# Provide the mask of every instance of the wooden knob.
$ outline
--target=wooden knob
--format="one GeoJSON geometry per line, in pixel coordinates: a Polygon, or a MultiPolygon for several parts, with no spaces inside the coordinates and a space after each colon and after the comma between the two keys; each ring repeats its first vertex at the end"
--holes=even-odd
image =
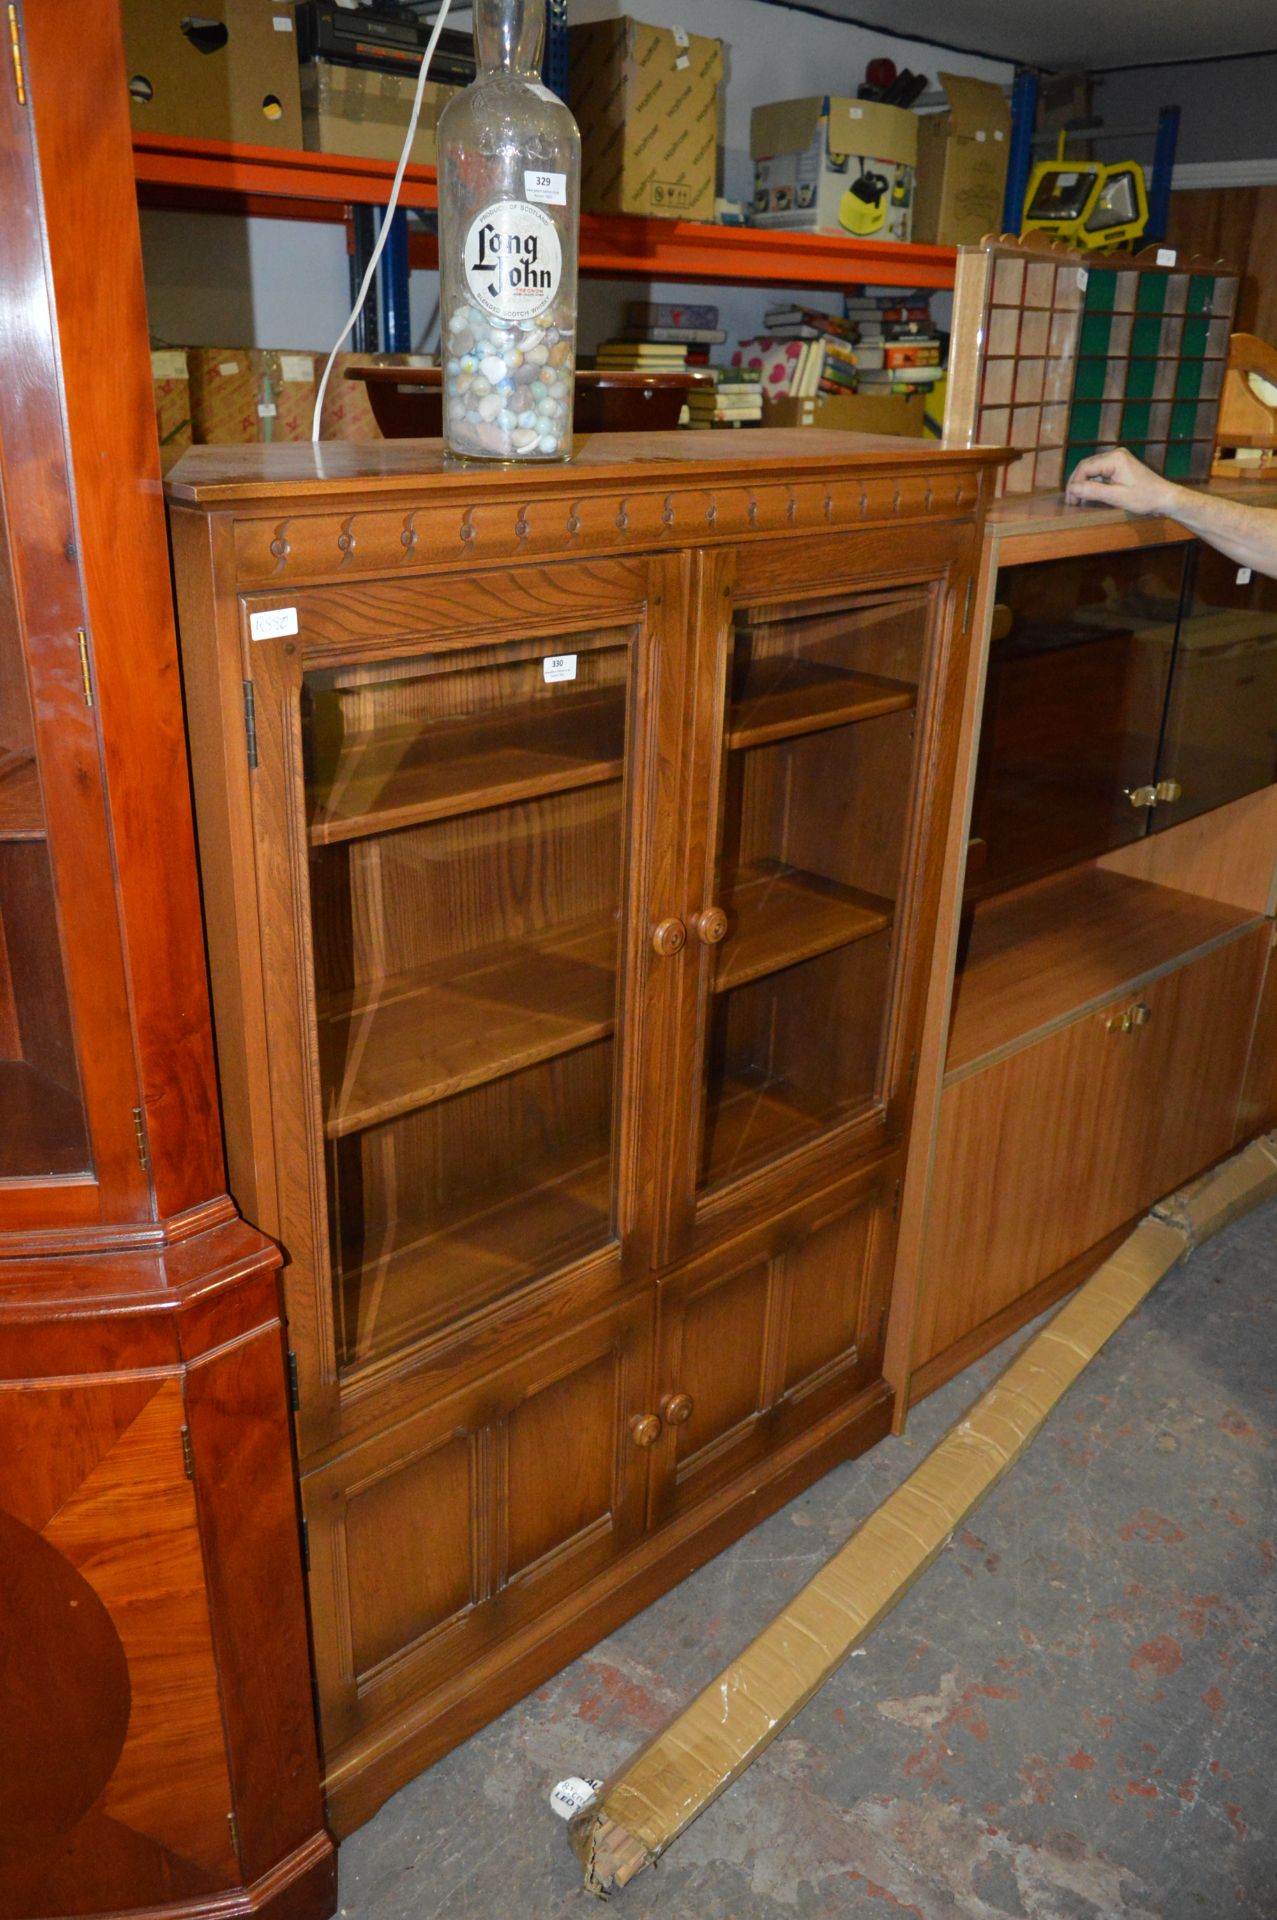
{"type": "Polygon", "coordinates": [[[630,1434],[635,1445],[642,1448],[650,1448],[656,1441],[662,1432],[662,1422],[655,1414],[633,1416],[629,1423],[630,1434]]]}
{"type": "Polygon", "coordinates": [[[706,944],[712,945],[721,942],[728,930],[727,914],[719,907],[709,907],[696,916],[693,924],[700,939],[706,944]]]}
{"type": "Polygon", "coordinates": [[[689,1420],[694,1410],[693,1398],[685,1392],[678,1392],[665,1397],[661,1403],[661,1415],[666,1424],[673,1426],[681,1425],[689,1420]]]}
{"type": "Polygon", "coordinates": [[[680,919],[673,917],[660,921],[652,932],[652,944],[655,951],[662,956],[670,956],[680,951],[686,943],[686,927],[680,919]]]}

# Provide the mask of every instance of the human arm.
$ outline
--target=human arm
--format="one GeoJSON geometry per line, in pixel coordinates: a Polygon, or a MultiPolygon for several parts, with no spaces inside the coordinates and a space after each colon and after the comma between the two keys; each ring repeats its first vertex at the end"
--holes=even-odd
{"type": "Polygon", "coordinates": [[[1097,453],[1080,462],[1068,481],[1066,497],[1070,504],[1094,503],[1114,507],[1139,516],[1160,515],[1174,520],[1234,561],[1268,575],[1277,576],[1277,510],[1248,506],[1181,486],[1151,471],[1124,448],[1097,453]]]}

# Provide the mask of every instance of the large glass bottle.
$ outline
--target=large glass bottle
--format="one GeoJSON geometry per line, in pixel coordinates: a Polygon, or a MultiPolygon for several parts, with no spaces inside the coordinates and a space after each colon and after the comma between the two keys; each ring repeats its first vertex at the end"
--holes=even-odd
{"type": "Polygon", "coordinates": [[[444,437],[451,453],[462,458],[508,462],[563,460],[570,456],[574,388],[580,153],[580,136],[568,107],[539,82],[539,65],[545,28],[545,0],[473,0],[477,79],[447,104],[438,126],[438,156],[444,437]]]}

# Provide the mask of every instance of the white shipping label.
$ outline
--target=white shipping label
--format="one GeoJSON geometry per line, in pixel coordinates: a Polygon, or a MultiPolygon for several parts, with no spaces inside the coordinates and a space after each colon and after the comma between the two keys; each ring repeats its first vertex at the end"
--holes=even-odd
{"type": "Polygon", "coordinates": [[[689,54],[685,53],[680,53],[675,61],[675,68],[678,70],[685,70],[690,69],[691,63],[689,54]]]}
{"type": "Polygon", "coordinates": [[[281,377],[285,383],[297,382],[308,383],[314,379],[315,360],[313,355],[293,353],[281,353],[280,358],[281,377]]]}
{"type": "Polygon", "coordinates": [[[1252,579],[1252,568],[1245,566],[1239,568],[1236,577],[1236,583],[1238,586],[1249,585],[1252,579]]]}
{"type": "Polygon", "coordinates": [[[238,375],[241,370],[239,362],[235,360],[229,360],[219,363],[218,372],[221,377],[232,377],[238,375]]]}
{"type": "Polygon", "coordinates": [[[257,406],[257,414],[263,418],[273,418],[277,416],[278,409],[274,402],[260,402],[257,406]]]}
{"type": "Polygon", "coordinates": [[[156,379],[186,379],[188,371],[185,350],[168,350],[153,350],[151,354],[152,376],[156,379]]]}
{"type": "Polygon", "coordinates": [[[543,658],[543,669],[544,679],[546,683],[575,680],[577,671],[577,654],[565,654],[552,656],[543,658]]]}
{"type": "Polygon", "coordinates": [[[676,45],[682,50],[686,50],[689,45],[689,35],[683,27],[674,26],[672,30],[676,45]]]}
{"type": "Polygon", "coordinates": [[[278,609],[255,612],[250,615],[250,632],[253,640],[265,640],[295,635],[299,632],[297,607],[287,607],[278,609]]]}
{"type": "Polygon", "coordinates": [[[1087,287],[1089,277],[1087,268],[1079,268],[1077,271],[1077,285],[1080,291],[1085,291],[1087,287]]]}
{"type": "Polygon", "coordinates": [[[986,130],[977,128],[975,136],[977,142],[982,143],[986,141],[986,130]]]}
{"type": "Polygon", "coordinates": [[[287,15],[275,15],[272,20],[273,28],[276,32],[287,33],[293,33],[293,20],[287,15]]]}
{"type": "Polygon", "coordinates": [[[556,1784],[550,1795],[550,1806],[561,1818],[568,1820],[594,1802],[602,1785],[601,1780],[589,1780],[578,1777],[570,1777],[556,1784]]]}
{"type": "Polygon", "coordinates": [[[1177,253],[1175,249],[1159,248],[1156,255],[1156,264],[1160,266],[1174,267],[1177,263],[1177,253]]]}
{"type": "Polygon", "coordinates": [[[566,174],[561,172],[548,172],[525,170],[524,177],[525,196],[529,201],[543,204],[566,205],[566,174]]]}

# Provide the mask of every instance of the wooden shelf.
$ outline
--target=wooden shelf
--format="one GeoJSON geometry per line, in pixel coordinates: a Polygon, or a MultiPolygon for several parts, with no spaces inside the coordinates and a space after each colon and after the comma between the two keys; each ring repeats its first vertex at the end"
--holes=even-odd
{"type": "Polygon", "coordinates": [[[893,907],[890,901],[768,859],[742,868],[723,904],[734,924],[719,954],[713,989],[720,993],[879,932],[892,924],[893,907]]]}
{"type": "Polygon", "coordinates": [[[311,844],[322,845],[620,778],[623,746],[624,687],[567,694],[451,720],[409,723],[345,740],[331,778],[308,796],[315,818],[310,830],[311,844]]]}
{"type": "Polygon", "coordinates": [[[802,1104],[786,1081],[754,1069],[725,1077],[706,1113],[700,1182],[707,1186],[721,1185],[736,1175],[810,1141],[833,1122],[834,1118],[802,1104]]]}
{"type": "MultiPolygon", "coordinates": [[[[865,283],[916,288],[953,288],[957,253],[952,248],[871,241],[830,233],[800,233],[616,215],[584,214],[580,230],[580,271],[597,277],[635,277],[701,283],[773,285],[796,288],[837,287],[865,283]]],[[[410,264],[422,267],[437,267],[437,237],[417,231],[410,236],[410,264]]]]}
{"type": "Polygon", "coordinates": [[[729,710],[727,741],[734,750],[860,721],[916,706],[916,688],[908,683],[878,676],[857,674],[803,660],[785,658],[763,660],[751,666],[729,710]]]}
{"type": "Polygon", "coordinates": [[[45,839],[45,820],[38,773],[33,759],[29,757],[0,755],[0,841],[45,839]]]}
{"type": "Polygon", "coordinates": [[[338,1139],[610,1035],[615,1021],[617,924],[609,915],[569,923],[525,941],[493,947],[325,1000],[318,1011],[322,1075],[331,1103],[325,1115],[325,1134],[338,1139]]]}
{"type": "Polygon", "coordinates": [[[975,908],[964,963],[957,978],[947,1063],[948,1077],[964,1072],[1056,1027],[1072,1016],[1148,979],[1256,921],[1256,914],[1088,865],[982,902],[975,908]]]}
{"type": "MultiPolygon", "coordinates": [[[[141,205],[154,208],[232,212],[307,221],[342,222],[352,204],[385,205],[394,176],[396,162],[134,132],[133,139],[134,173],[141,205]]],[[[429,209],[437,206],[436,169],[412,165],[406,171],[399,203],[406,208],[429,209]]]]}
{"type": "Polygon", "coordinates": [[[540,1183],[527,1167],[507,1189],[490,1189],[425,1224],[380,1258],[368,1258],[343,1274],[340,1283],[346,1311],[347,1365],[368,1364],[451,1324],[541,1272],[561,1266],[600,1247],[613,1236],[611,1158],[594,1150],[582,1150],[576,1161],[545,1171],[540,1183]]]}
{"type": "Polygon", "coordinates": [[[0,1179],[34,1179],[88,1172],[91,1166],[83,1109],[79,1097],[23,1061],[0,1060],[0,1179]]]}

